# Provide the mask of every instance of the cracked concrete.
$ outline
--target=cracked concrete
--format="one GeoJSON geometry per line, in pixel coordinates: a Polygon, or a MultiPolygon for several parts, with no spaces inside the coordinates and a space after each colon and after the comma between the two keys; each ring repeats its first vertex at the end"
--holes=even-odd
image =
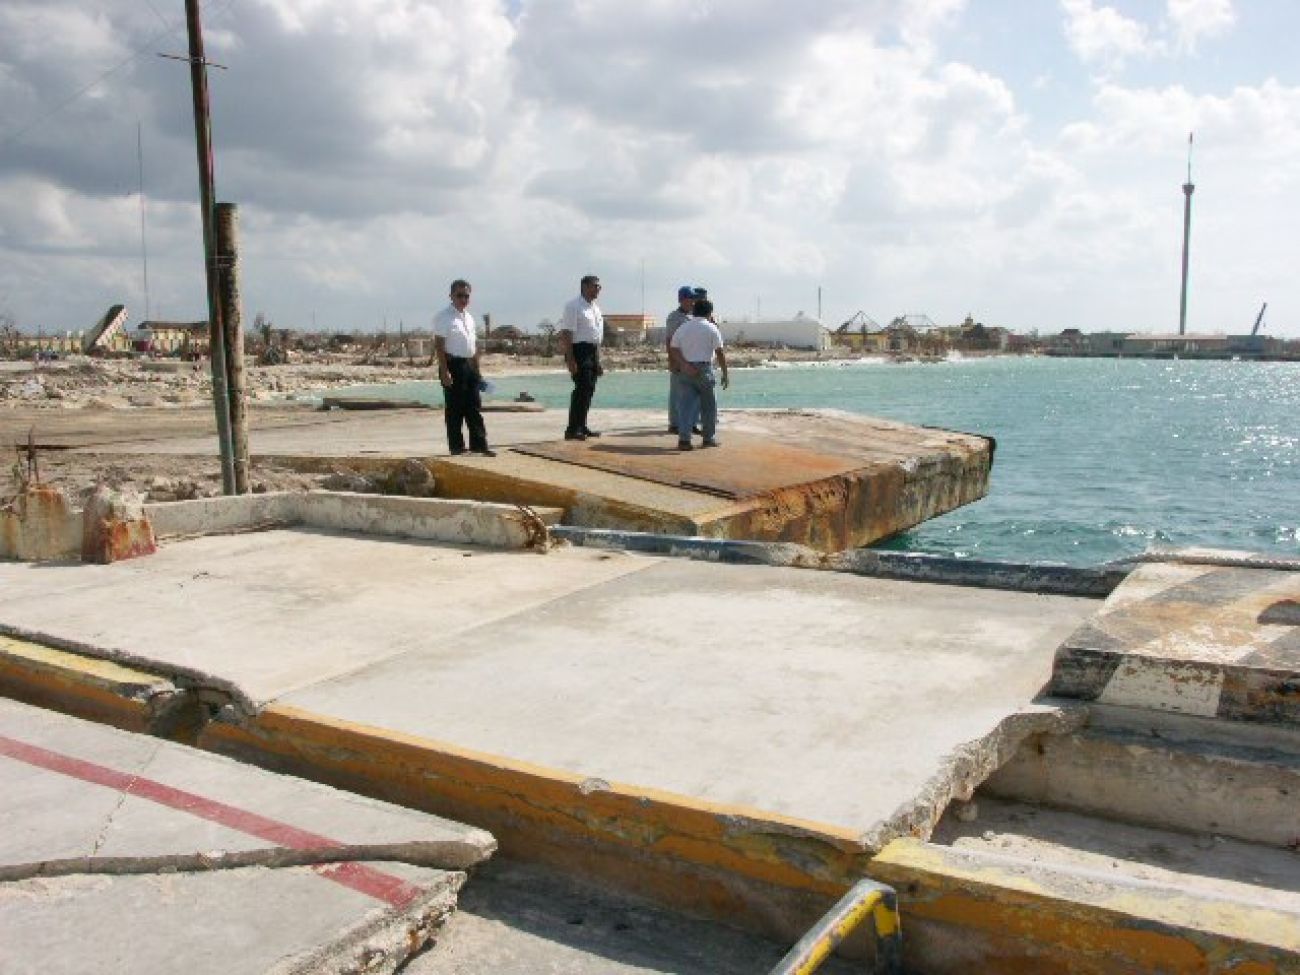
{"type": "Polygon", "coordinates": [[[0,699],[0,881],[0,926],[6,930],[3,972],[166,971],[179,950],[185,954],[187,973],[392,971],[427,940],[454,905],[465,870],[485,860],[495,848],[493,837],[481,830],[254,768],[167,741],[126,732],[0,699]]]}

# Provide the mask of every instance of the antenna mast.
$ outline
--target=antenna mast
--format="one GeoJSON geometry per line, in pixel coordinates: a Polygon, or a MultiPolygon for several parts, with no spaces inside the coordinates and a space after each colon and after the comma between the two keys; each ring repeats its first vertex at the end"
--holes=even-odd
{"type": "Polygon", "coordinates": [[[1179,335],[1186,334],[1187,291],[1189,260],[1189,249],[1192,195],[1195,187],[1192,181],[1192,159],[1193,133],[1189,133],[1187,167],[1187,179],[1182,188],[1185,198],[1183,236],[1179,335]]]}
{"type": "Polygon", "coordinates": [[[149,283],[148,276],[146,229],[146,207],[144,191],[142,137],[142,124],[137,122],[137,145],[141,230],[141,249],[143,276],[143,285],[145,304],[144,321],[151,320],[149,283]]]}

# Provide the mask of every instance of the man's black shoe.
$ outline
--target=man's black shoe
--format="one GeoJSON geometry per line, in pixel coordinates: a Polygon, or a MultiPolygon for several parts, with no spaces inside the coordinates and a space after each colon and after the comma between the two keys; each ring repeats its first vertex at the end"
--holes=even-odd
{"type": "Polygon", "coordinates": [[[580,432],[567,432],[563,435],[565,440],[585,441],[587,438],[587,434],[580,432]]]}
{"type": "Polygon", "coordinates": [[[688,451],[693,450],[693,444],[689,441],[679,441],[676,448],[681,451],[688,451]]]}
{"type": "Polygon", "coordinates": [[[487,447],[482,448],[472,451],[484,457],[493,457],[497,456],[495,451],[487,447]]]}
{"type": "Polygon", "coordinates": [[[601,433],[597,431],[593,431],[589,429],[585,429],[581,432],[588,438],[597,438],[601,436],[601,433]]]}
{"type": "Polygon", "coordinates": [[[450,450],[450,456],[459,456],[467,453],[467,450],[464,448],[450,450]]]}

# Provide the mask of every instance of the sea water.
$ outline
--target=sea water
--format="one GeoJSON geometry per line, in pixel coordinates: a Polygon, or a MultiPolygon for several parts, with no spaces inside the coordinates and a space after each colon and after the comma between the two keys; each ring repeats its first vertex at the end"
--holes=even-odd
{"type": "MultiPolygon", "coordinates": [[[[925,363],[850,362],[733,370],[731,389],[719,392],[721,408],[827,407],[992,436],[998,443],[988,496],[881,544],[883,548],[979,558],[1092,565],[1155,548],[1196,545],[1257,551],[1300,558],[1300,363],[989,357],[925,363]]],[[[597,407],[666,408],[667,376],[661,372],[608,372],[600,381],[594,402],[597,407]]],[[[566,373],[500,377],[495,399],[511,399],[525,389],[552,410],[565,410],[571,383],[566,373]]],[[[442,400],[436,383],[383,388],[386,395],[442,400]]],[[[719,435],[725,441],[725,412],[719,435]]]]}

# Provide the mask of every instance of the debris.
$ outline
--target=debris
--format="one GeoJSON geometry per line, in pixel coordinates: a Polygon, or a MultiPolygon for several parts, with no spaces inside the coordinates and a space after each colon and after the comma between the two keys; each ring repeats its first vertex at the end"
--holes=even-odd
{"type": "Polygon", "coordinates": [[[974,801],[955,801],[953,804],[953,812],[957,820],[964,823],[968,823],[976,821],[979,816],[979,812],[978,803],[974,801]]]}
{"type": "Polygon", "coordinates": [[[420,497],[434,497],[436,487],[433,474],[427,466],[418,460],[407,458],[388,474],[383,483],[383,489],[386,494],[420,497]]]}
{"type": "Polygon", "coordinates": [[[370,479],[354,471],[348,470],[340,470],[334,472],[323,479],[319,485],[326,490],[369,494],[378,493],[376,486],[370,479]]]}

